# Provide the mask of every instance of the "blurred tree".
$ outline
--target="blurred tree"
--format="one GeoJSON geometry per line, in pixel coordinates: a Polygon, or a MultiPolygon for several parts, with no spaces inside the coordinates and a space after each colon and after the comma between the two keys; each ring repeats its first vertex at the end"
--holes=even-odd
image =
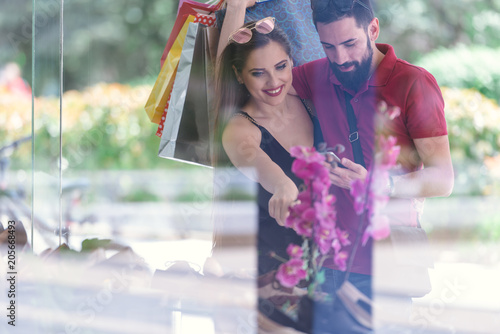
{"type": "MultiPolygon", "coordinates": [[[[159,59],[174,22],[179,0],[109,0],[102,3],[83,0],[65,2],[64,22],[65,46],[65,89],[80,89],[102,81],[109,82],[153,81],[159,70],[159,59]]],[[[393,44],[399,57],[413,62],[433,50],[441,47],[448,48],[458,45],[482,45],[490,47],[500,47],[500,0],[442,0],[438,1],[418,0],[374,0],[382,31],[379,41],[393,44]]],[[[2,8],[0,15],[0,64],[15,60],[22,66],[25,78],[31,78],[31,10],[32,2],[27,0],[15,1],[0,0],[2,8]]],[[[37,5],[35,34],[57,38],[59,32],[59,0],[38,0],[37,5]]],[[[36,55],[39,65],[58,68],[52,59],[57,57],[57,44],[38,42],[36,55]]],[[[36,76],[54,76],[49,69],[36,76]]]]}
{"type": "Polygon", "coordinates": [[[491,48],[483,46],[468,46],[460,45],[453,48],[441,48],[429,54],[422,57],[416,64],[425,68],[434,75],[440,86],[460,88],[474,88],[489,98],[494,99],[500,103],[500,66],[498,66],[498,60],[500,57],[500,48],[491,48]]]}
{"type": "Polygon", "coordinates": [[[376,16],[380,19],[381,31],[379,41],[391,44],[395,47],[396,53],[401,58],[413,62],[419,58],[437,48],[449,48],[460,44],[467,45],[482,45],[490,47],[500,47],[500,0],[441,0],[437,1],[421,0],[374,0],[376,4],[376,16]]]}
{"type": "Polygon", "coordinates": [[[23,77],[27,78],[31,78],[31,38],[32,34],[31,17],[31,1],[16,1],[0,0],[0,8],[3,8],[0,12],[0,68],[6,64],[13,61],[17,63],[23,71],[23,77]]]}
{"type": "Polygon", "coordinates": [[[143,0],[111,0],[101,3],[78,0],[68,4],[65,10],[68,14],[75,15],[75,20],[64,19],[69,22],[65,25],[65,74],[66,88],[80,88],[100,82],[118,82],[122,83],[141,78],[157,77],[160,67],[160,57],[173,25],[178,4],[178,0],[147,1],[143,0]],[[87,82],[82,82],[82,64],[88,72],[85,76],[87,82]]]}
{"type": "MultiPolygon", "coordinates": [[[[64,90],[81,89],[99,82],[128,82],[157,76],[160,68],[160,57],[174,22],[179,0],[148,1],[144,0],[110,0],[103,2],[80,0],[65,2],[64,15],[64,90]]],[[[32,1],[14,1],[0,0],[2,10],[0,14],[0,64],[15,60],[23,67],[24,77],[31,79],[32,16],[32,1]]],[[[58,38],[59,34],[59,1],[52,0],[37,1],[35,14],[36,60],[40,67],[57,67],[58,38]],[[54,66],[50,65],[53,61],[57,61],[54,66]]],[[[36,76],[44,76],[41,85],[47,85],[51,80],[50,76],[56,76],[58,71],[39,69],[36,76]]],[[[53,90],[40,87],[37,92],[52,92],[53,90]]]]}

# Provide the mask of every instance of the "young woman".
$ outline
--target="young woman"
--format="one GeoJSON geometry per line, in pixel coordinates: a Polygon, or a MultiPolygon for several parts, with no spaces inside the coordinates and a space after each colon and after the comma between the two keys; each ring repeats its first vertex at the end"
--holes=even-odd
{"type": "Polygon", "coordinates": [[[261,275],[276,269],[281,262],[275,259],[273,253],[287,259],[286,248],[290,242],[301,244],[302,240],[293,230],[282,226],[288,214],[288,208],[297,198],[300,181],[290,170],[293,160],[289,152],[291,147],[297,145],[313,146],[314,142],[312,115],[303,102],[296,96],[288,94],[292,84],[292,67],[291,48],[287,36],[275,23],[274,18],[269,17],[248,24],[230,34],[227,44],[220,53],[217,70],[216,110],[218,128],[223,129],[221,137],[223,149],[232,164],[247,176],[258,183],[259,228],[258,235],[258,273],[261,275]]]}

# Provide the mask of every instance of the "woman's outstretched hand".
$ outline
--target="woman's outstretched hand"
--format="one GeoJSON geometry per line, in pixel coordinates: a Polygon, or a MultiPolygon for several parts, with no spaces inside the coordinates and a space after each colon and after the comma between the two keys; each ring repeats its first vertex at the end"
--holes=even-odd
{"type": "Polygon", "coordinates": [[[291,179],[287,179],[287,181],[276,186],[274,193],[269,202],[269,213],[271,217],[275,218],[279,225],[284,226],[285,221],[289,214],[289,207],[296,201],[298,194],[298,188],[291,179]]]}

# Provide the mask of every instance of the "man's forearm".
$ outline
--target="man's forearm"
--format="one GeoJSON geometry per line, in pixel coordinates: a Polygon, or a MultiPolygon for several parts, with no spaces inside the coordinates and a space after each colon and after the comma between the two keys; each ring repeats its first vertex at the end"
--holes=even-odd
{"type": "Polygon", "coordinates": [[[392,197],[409,198],[442,197],[446,197],[450,195],[452,191],[454,183],[454,174],[452,168],[447,168],[429,167],[422,170],[406,174],[394,176],[392,177],[393,183],[392,197]]]}

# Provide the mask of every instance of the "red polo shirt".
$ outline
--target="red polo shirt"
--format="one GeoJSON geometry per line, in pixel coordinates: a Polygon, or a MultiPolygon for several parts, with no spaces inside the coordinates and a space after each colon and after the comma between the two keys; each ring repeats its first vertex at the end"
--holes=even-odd
{"type": "MultiPolygon", "coordinates": [[[[403,173],[422,169],[422,162],[415,149],[413,139],[441,136],[447,134],[444,112],[444,102],[438,85],[434,77],[424,69],[397,58],[391,45],[377,44],[377,47],[385,56],[370,79],[365,83],[357,93],[348,91],[353,97],[351,104],[357,119],[360,140],[366,165],[370,166],[372,160],[374,144],[374,132],[373,121],[375,109],[379,101],[383,100],[390,106],[399,106],[402,114],[391,122],[389,132],[396,137],[401,148],[400,161],[403,173]]],[[[313,101],[324,138],[330,148],[341,143],[347,150],[339,156],[354,160],[351,145],[348,139],[349,131],[345,108],[344,88],[332,72],[327,57],[293,68],[294,81],[293,85],[300,97],[313,101]]],[[[333,191],[337,197],[337,214],[338,224],[349,232],[353,244],[360,218],[353,211],[353,199],[347,190],[337,188],[333,191]]],[[[365,274],[371,274],[371,242],[366,245],[358,248],[352,271],[365,274]]],[[[333,262],[325,266],[334,268],[333,262]]]]}

